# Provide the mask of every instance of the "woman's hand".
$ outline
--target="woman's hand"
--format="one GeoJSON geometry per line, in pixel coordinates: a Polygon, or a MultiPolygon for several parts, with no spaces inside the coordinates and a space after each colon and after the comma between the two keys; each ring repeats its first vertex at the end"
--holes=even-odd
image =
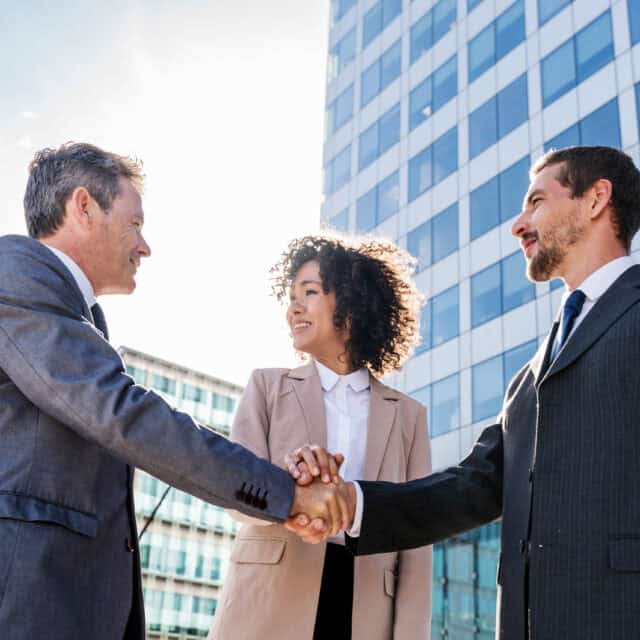
{"type": "Polygon", "coordinates": [[[310,484],[314,479],[319,478],[325,483],[333,482],[337,485],[340,481],[339,471],[345,457],[340,453],[331,454],[318,445],[305,445],[296,449],[285,456],[285,462],[287,469],[298,485],[304,486],[310,484]]]}

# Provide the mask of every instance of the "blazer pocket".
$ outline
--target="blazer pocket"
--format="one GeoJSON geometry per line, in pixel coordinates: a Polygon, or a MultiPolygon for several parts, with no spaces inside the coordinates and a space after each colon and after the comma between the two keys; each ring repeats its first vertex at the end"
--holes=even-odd
{"type": "Polygon", "coordinates": [[[610,540],[609,545],[609,567],[615,571],[628,573],[635,572],[640,572],[640,537],[627,537],[610,540]]]}
{"type": "Polygon", "coordinates": [[[286,540],[277,538],[247,537],[237,539],[231,554],[231,560],[238,564],[278,564],[283,557],[286,545],[286,540]]]}
{"type": "Polygon", "coordinates": [[[385,570],[384,575],[384,590],[386,594],[391,597],[395,597],[397,576],[392,570],[385,570]]]}
{"type": "Polygon", "coordinates": [[[33,496],[14,492],[0,491],[0,518],[12,519],[30,522],[37,522],[60,525],[76,533],[93,538],[97,536],[98,522],[97,517],[93,514],[80,511],[33,496]]]}

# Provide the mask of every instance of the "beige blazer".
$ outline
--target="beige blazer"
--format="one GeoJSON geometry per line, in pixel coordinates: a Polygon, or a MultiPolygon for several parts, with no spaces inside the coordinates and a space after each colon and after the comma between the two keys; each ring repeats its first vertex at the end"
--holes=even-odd
{"type": "MultiPolygon", "coordinates": [[[[312,640],[325,554],[326,544],[306,545],[282,526],[256,521],[248,523],[245,516],[231,555],[230,567],[208,639],[217,640],[312,640]]],[[[254,371],[239,404],[232,431],[232,439],[274,463],[284,467],[284,454],[308,442],[326,446],[326,427],[322,389],[315,365],[311,362],[296,369],[266,369],[254,371]]],[[[410,550],[355,558],[352,640],[424,640],[429,638],[431,611],[431,548],[410,550]]],[[[416,401],[371,377],[371,389],[364,479],[400,482],[428,475],[431,467],[425,408],[416,401]]]]}

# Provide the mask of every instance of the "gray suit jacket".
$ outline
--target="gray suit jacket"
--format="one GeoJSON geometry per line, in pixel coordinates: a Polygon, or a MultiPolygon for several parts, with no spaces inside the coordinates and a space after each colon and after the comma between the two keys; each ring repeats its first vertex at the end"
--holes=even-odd
{"type": "Polygon", "coordinates": [[[546,367],[551,339],[547,340],[530,363],[515,376],[507,393],[500,421],[484,430],[470,456],[457,466],[423,479],[401,485],[363,482],[364,514],[360,538],[347,541],[354,552],[364,554],[426,545],[502,516],[502,548],[498,582],[497,637],[506,640],[523,640],[529,619],[531,640],[627,640],[640,634],[640,394],[638,390],[638,364],[640,360],[640,266],[627,270],[597,302],[552,364],[546,367]]]}
{"type": "Polygon", "coordinates": [[[35,240],[19,236],[0,237],[0,637],[15,640],[42,638],[72,640],[144,639],[144,622],[132,495],[130,466],[142,468],[170,484],[210,502],[264,519],[283,521],[289,513],[294,487],[287,473],[195,423],[190,417],[169,407],[158,395],[135,384],[125,372],[121,358],[93,325],[91,314],[70,272],[48,249],[35,240]]]}

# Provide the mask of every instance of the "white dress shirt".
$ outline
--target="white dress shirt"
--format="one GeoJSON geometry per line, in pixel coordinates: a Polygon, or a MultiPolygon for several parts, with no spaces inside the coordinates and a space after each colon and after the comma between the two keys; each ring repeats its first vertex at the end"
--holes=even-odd
{"type": "MultiPolygon", "coordinates": [[[[607,263],[588,276],[576,289],[580,289],[586,296],[581,312],[576,318],[565,343],[565,347],[577,328],[600,298],[621,275],[636,263],[628,256],[623,256],[607,263]]],[[[560,333],[558,329],[555,336],[551,354],[551,361],[555,360],[560,348],[560,333]]],[[[556,317],[556,321],[560,322],[562,313],[565,303],[571,292],[566,290],[562,297],[561,304],[556,317]]]]}
{"type": "MultiPolygon", "coordinates": [[[[323,391],[327,437],[327,450],[331,453],[341,453],[346,457],[339,473],[345,481],[362,479],[364,473],[370,398],[370,387],[369,372],[364,367],[347,375],[340,375],[314,359],[323,391]]],[[[362,507],[361,490],[358,483],[354,483],[360,499],[357,503],[355,521],[361,522],[362,517],[361,511],[362,507]]],[[[337,538],[330,538],[331,542],[344,544],[344,537],[341,533],[337,538]]],[[[358,535],[359,527],[350,529],[349,534],[353,536],[358,535]]]]}
{"type": "Polygon", "coordinates": [[[92,286],[87,277],[75,261],[58,249],[43,243],[41,243],[59,258],[72,275],[82,294],[89,309],[96,303],[96,297],[92,286]]]}

